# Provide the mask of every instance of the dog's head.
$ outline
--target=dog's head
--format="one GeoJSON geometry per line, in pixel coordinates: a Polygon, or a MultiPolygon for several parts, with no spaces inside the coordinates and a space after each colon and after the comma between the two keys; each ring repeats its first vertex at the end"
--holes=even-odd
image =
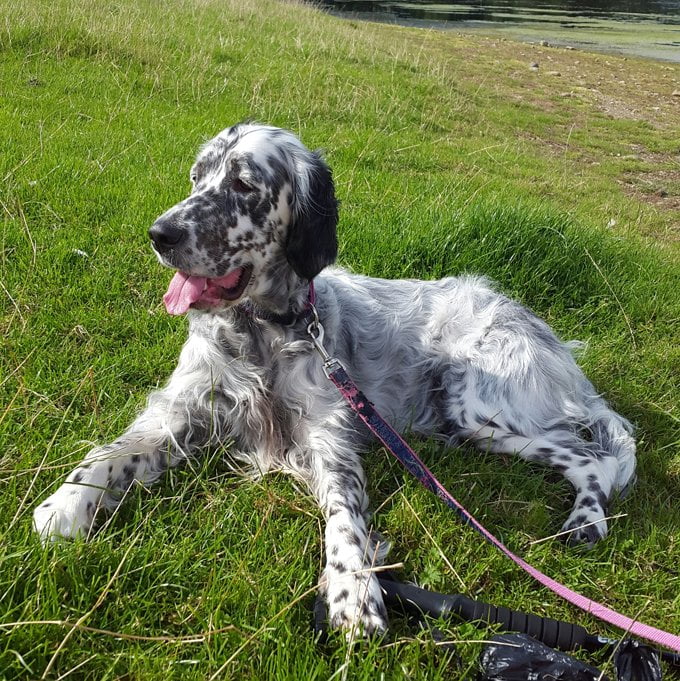
{"type": "Polygon", "coordinates": [[[336,228],[338,211],[331,172],[318,152],[309,151],[291,132],[268,126],[246,123],[224,130],[202,148],[191,170],[192,191],[190,196],[159,217],[149,231],[154,250],[163,264],[178,270],[165,298],[168,311],[180,315],[190,307],[206,308],[234,304],[246,297],[284,307],[294,279],[310,280],[335,259],[337,252],[336,228]]]}

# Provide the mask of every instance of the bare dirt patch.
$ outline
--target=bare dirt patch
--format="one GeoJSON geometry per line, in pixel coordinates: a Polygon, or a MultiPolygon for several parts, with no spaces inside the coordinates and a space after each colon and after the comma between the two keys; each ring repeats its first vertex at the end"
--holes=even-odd
{"type": "Polygon", "coordinates": [[[672,235],[675,240],[680,240],[680,155],[666,154],[651,152],[643,146],[635,144],[631,146],[633,159],[641,161],[644,165],[642,169],[624,173],[621,183],[626,194],[665,211],[672,211],[677,214],[671,221],[673,229],[672,235]]]}

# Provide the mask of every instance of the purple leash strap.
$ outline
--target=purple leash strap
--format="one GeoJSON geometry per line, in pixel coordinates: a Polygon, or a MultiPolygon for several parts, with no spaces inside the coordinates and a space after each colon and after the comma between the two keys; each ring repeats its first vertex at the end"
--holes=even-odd
{"type": "Polygon", "coordinates": [[[307,328],[316,349],[323,357],[325,374],[337,388],[345,400],[371,431],[414,477],[455,511],[465,524],[470,526],[537,581],[567,601],[598,618],[630,633],[680,653],[680,636],[669,633],[625,616],[566,587],[538,570],[511,551],[472,516],[447,490],[403,439],[381,416],[348,375],[340,362],[329,356],[323,345],[324,331],[312,300],[310,304],[314,318],[307,328]]]}

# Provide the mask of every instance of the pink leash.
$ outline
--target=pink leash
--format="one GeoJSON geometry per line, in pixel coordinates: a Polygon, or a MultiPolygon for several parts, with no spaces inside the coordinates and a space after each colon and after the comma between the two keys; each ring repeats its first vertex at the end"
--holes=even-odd
{"type": "Polygon", "coordinates": [[[324,361],[324,370],[328,378],[333,382],[352,409],[383,444],[413,476],[454,510],[465,523],[469,525],[537,581],[567,601],[598,618],[630,633],[680,653],[680,637],[625,616],[562,585],[535,568],[511,551],[472,516],[448,491],[429,470],[418,456],[401,437],[380,415],[347,374],[340,362],[328,355],[323,345],[324,331],[314,307],[314,290],[310,284],[309,304],[314,317],[307,330],[324,361]]]}

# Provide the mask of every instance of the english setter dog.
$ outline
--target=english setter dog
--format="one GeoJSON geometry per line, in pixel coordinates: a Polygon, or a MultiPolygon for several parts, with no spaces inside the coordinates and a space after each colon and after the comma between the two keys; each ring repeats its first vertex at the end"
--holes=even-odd
{"type": "Polygon", "coordinates": [[[462,276],[433,281],[375,279],[330,267],[336,258],[338,209],[331,172],[318,152],[310,151],[289,131],[246,122],[225,130],[203,146],[191,171],[192,194],[159,217],[149,231],[158,260],[176,271],[163,301],[171,315],[188,314],[189,335],[168,385],[150,395],[147,407],[119,439],[90,451],[60,487],[34,510],[34,527],[44,540],[89,534],[98,508],[113,510],[133,483],[151,484],[167,469],[208,448],[234,442],[228,453],[255,475],[282,470],[304,481],[324,512],[326,564],[320,583],[328,603],[331,626],[373,633],[388,626],[379,584],[370,567],[381,555],[377,539],[368,529],[366,482],[360,455],[371,437],[327,379],[308,335],[310,282],[314,281],[318,314],[326,332],[327,347],[393,426],[419,435],[440,437],[450,444],[470,442],[485,451],[510,453],[557,468],[576,489],[575,505],[563,528],[574,542],[592,543],[607,534],[606,513],[611,494],[632,482],[635,470],[635,446],[629,422],[610,409],[574,362],[569,345],[559,341],[548,326],[523,306],[494,291],[482,277],[462,276]]]}

